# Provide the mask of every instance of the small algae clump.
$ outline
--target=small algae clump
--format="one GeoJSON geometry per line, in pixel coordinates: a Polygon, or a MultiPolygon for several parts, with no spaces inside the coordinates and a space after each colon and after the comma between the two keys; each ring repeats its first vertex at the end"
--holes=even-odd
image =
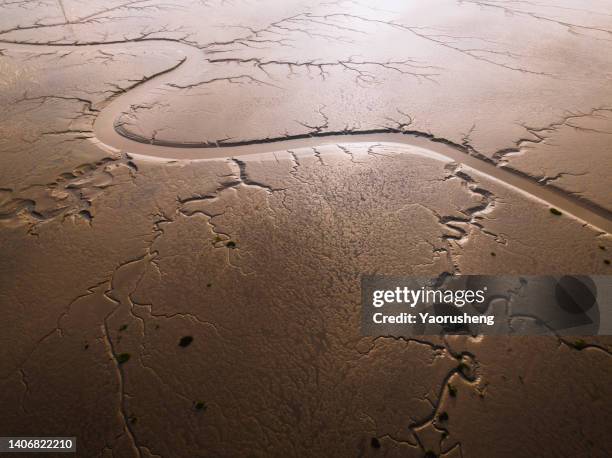
{"type": "Polygon", "coordinates": [[[587,343],[582,339],[578,339],[572,343],[572,345],[575,349],[580,350],[584,349],[586,347],[587,343]]]}
{"type": "Polygon", "coordinates": [[[381,444],[378,438],[374,437],[373,437],[370,442],[371,447],[375,449],[379,449],[381,446],[381,444]]]}
{"type": "Polygon", "coordinates": [[[191,336],[183,336],[179,341],[179,346],[184,348],[185,347],[189,346],[192,342],[193,341],[193,337],[191,336]]]}
{"type": "Polygon", "coordinates": [[[448,383],[447,388],[448,386],[449,395],[452,397],[456,397],[457,395],[457,388],[453,385],[450,383],[448,383]]]}
{"type": "Polygon", "coordinates": [[[459,362],[458,366],[457,367],[457,371],[461,373],[461,374],[465,376],[468,374],[469,374],[470,368],[465,362],[459,362]]]}
{"type": "Polygon", "coordinates": [[[561,216],[562,214],[562,212],[557,209],[553,207],[550,208],[550,213],[551,213],[556,216],[561,216]]]}
{"type": "Polygon", "coordinates": [[[194,409],[198,411],[205,411],[207,408],[207,406],[205,402],[203,401],[195,401],[193,405],[194,409]]]}
{"type": "Polygon", "coordinates": [[[117,356],[117,360],[118,364],[123,364],[129,361],[129,360],[131,356],[129,353],[122,353],[118,355],[117,356]]]}

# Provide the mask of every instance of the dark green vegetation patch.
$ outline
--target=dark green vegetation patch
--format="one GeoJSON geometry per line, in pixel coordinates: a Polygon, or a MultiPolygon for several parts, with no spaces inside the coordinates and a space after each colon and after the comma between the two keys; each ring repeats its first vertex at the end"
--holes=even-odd
{"type": "Polygon", "coordinates": [[[203,401],[195,401],[193,405],[194,409],[198,411],[205,411],[207,408],[207,406],[205,402],[203,401]]]}
{"type": "Polygon", "coordinates": [[[189,346],[192,342],[193,341],[193,337],[191,336],[183,336],[179,341],[179,346],[184,348],[185,347],[189,346]]]}
{"type": "Polygon", "coordinates": [[[117,360],[118,364],[123,364],[129,361],[129,360],[131,356],[129,353],[122,353],[118,355],[117,356],[117,360]]]}
{"type": "Polygon", "coordinates": [[[550,209],[550,213],[554,214],[552,215],[561,216],[562,214],[563,213],[559,210],[553,207],[551,208],[550,209]]]}

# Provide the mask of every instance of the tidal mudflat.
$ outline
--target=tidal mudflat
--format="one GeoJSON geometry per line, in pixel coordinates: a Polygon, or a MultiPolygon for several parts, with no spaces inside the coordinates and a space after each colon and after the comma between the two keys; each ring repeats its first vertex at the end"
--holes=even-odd
{"type": "Polygon", "coordinates": [[[0,327],[0,433],[5,436],[77,436],[78,456],[361,456],[456,457],[612,456],[608,424],[612,416],[612,339],[605,337],[429,337],[405,339],[363,337],[360,333],[360,275],[531,274],[610,274],[612,270],[612,9],[608,1],[559,0],[547,2],[444,0],[422,1],[92,1],[0,0],[0,305],[5,315],[0,327]]]}

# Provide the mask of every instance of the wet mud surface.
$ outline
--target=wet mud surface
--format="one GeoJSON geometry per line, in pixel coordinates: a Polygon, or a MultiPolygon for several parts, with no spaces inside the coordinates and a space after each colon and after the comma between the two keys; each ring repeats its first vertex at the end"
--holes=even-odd
{"type": "Polygon", "coordinates": [[[413,340],[361,337],[359,279],[364,272],[395,275],[494,274],[611,274],[612,243],[610,236],[612,115],[612,12],[607,1],[518,2],[514,1],[342,2],[83,2],[0,1],[0,305],[5,317],[0,328],[0,430],[4,435],[77,436],[78,455],[111,457],[280,456],[606,457],[612,454],[608,425],[612,415],[612,340],[607,337],[426,337],[413,340]]]}

